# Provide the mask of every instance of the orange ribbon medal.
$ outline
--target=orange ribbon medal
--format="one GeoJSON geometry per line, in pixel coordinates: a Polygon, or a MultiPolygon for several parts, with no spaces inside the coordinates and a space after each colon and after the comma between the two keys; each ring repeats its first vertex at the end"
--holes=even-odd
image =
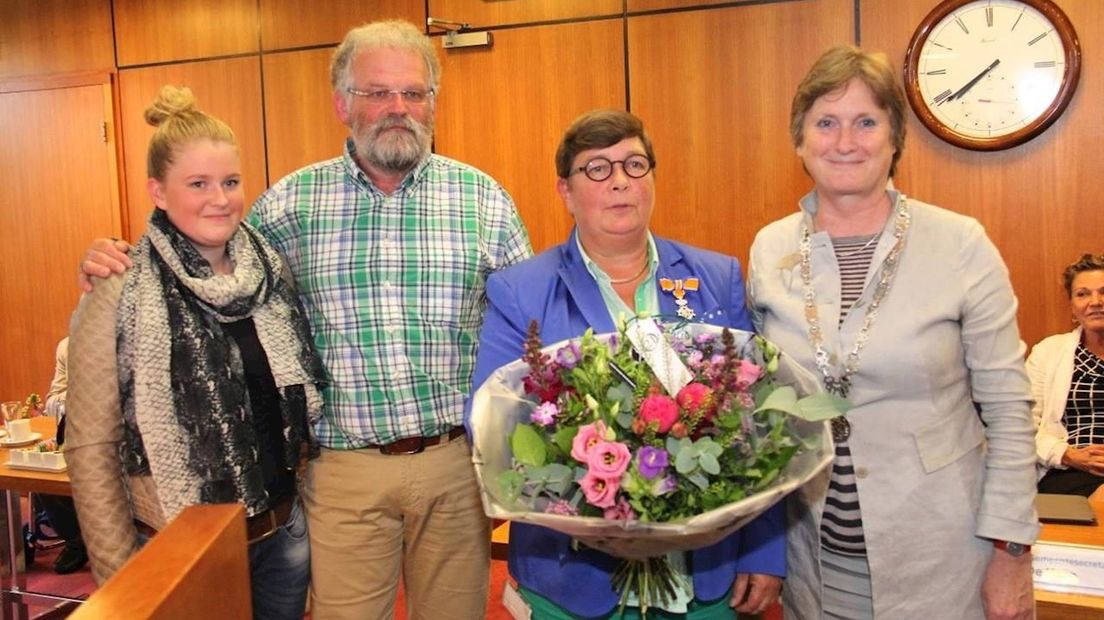
{"type": "Polygon", "coordinates": [[[673,280],[668,278],[660,278],[659,283],[663,291],[672,293],[678,306],[677,314],[685,319],[690,320],[694,318],[695,314],[694,310],[688,306],[688,302],[685,298],[686,291],[697,291],[699,287],[699,279],[695,277],[690,278],[673,280]]]}

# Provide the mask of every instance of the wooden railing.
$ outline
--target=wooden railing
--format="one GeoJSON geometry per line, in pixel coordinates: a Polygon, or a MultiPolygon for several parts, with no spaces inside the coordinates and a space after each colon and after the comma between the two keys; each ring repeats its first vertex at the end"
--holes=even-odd
{"type": "Polygon", "coordinates": [[[146,545],[69,617],[76,620],[122,620],[154,618],[159,619],[248,618],[252,617],[244,512],[240,504],[202,505],[189,507],[146,545]]]}

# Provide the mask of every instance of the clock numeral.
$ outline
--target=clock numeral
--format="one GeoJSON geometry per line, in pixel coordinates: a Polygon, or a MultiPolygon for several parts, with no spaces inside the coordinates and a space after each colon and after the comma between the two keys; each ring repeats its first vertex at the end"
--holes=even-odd
{"type": "Polygon", "coordinates": [[[953,51],[953,49],[936,41],[930,40],[929,39],[929,43],[935,46],[939,47],[948,51],[953,51]]]}
{"type": "Polygon", "coordinates": [[[1029,47],[1033,45],[1044,38],[1049,34],[1049,31],[1045,31],[1028,42],[1029,47]]]}
{"type": "Polygon", "coordinates": [[[1035,68],[1052,68],[1056,66],[1057,62],[1052,60],[1050,61],[1037,61],[1033,64],[1035,68]]]}
{"type": "Polygon", "coordinates": [[[934,70],[926,72],[925,75],[945,75],[946,73],[946,69],[937,69],[939,70],[934,70]]]}
{"type": "Polygon", "coordinates": [[[960,18],[956,16],[955,18],[955,22],[966,34],[970,34],[970,32],[966,25],[964,23],[960,18]]]}
{"type": "Polygon", "coordinates": [[[986,23],[987,27],[993,27],[994,21],[993,7],[990,6],[985,8],[986,23]]]}
{"type": "Polygon", "coordinates": [[[936,105],[940,104],[949,97],[952,93],[951,89],[947,89],[935,97],[932,103],[936,105]]]}
{"type": "Polygon", "coordinates": [[[1013,32],[1022,18],[1024,13],[1021,10],[1021,12],[1017,17],[1010,30],[1013,32]]]}

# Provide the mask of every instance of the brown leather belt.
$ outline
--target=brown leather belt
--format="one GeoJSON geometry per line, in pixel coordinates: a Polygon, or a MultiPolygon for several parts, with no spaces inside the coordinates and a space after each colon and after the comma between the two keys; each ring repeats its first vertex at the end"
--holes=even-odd
{"type": "Polygon", "coordinates": [[[426,448],[459,438],[465,434],[465,429],[459,426],[451,429],[448,433],[436,436],[426,437],[413,437],[401,439],[388,444],[378,445],[369,445],[365,448],[378,450],[384,455],[410,455],[423,452],[426,448]]]}
{"type": "Polygon", "coordinates": [[[276,533],[278,529],[287,523],[294,503],[294,495],[287,495],[277,501],[274,506],[267,510],[247,518],[246,522],[248,543],[252,544],[266,539],[276,533]]]}

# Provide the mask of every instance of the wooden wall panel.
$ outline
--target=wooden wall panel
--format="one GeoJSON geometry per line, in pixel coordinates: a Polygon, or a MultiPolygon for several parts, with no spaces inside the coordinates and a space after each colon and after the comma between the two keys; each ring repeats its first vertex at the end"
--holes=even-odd
{"type": "Polygon", "coordinates": [[[451,20],[469,24],[474,28],[482,28],[491,26],[596,16],[620,15],[623,9],[622,0],[428,0],[429,17],[451,20]]]}
{"type": "Polygon", "coordinates": [[[0,22],[4,31],[0,37],[0,80],[13,77],[108,69],[113,67],[115,62],[112,35],[110,4],[102,0],[41,0],[33,3],[23,0],[0,0],[0,22]]]}
{"type": "MultiPolygon", "coordinates": [[[[753,2],[758,0],[627,0],[627,9],[630,13],[634,12],[664,9],[682,9],[699,6],[704,7],[719,5],[724,4],[729,5],[735,2],[753,2]]],[[[793,0],[774,0],[777,1],[795,1],[793,0]]]]}
{"type": "Polygon", "coordinates": [[[598,107],[625,107],[624,61],[621,20],[615,19],[527,28],[497,32],[493,48],[474,48],[439,51],[443,65],[442,91],[437,104],[436,152],[474,165],[495,177],[511,193],[525,222],[536,251],[563,241],[573,222],[555,192],[554,153],[566,126],[579,114],[598,107]],[[587,67],[578,72],[571,67],[587,67]]]}
{"type": "Polygon", "coordinates": [[[188,86],[194,93],[200,108],[219,117],[228,123],[235,132],[241,151],[243,180],[247,206],[267,187],[265,163],[260,80],[260,63],[257,57],[242,58],[158,66],[120,71],[120,97],[129,222],[128,239],[135,240],[145,231],[148,218],[153,208],[146,190],[146,161],[148,142],[154,130],[144,121],[143,112],[154,100],[163,84],[188,86]]]}
{"type": "Polygon", "coordinates": [[[3,293],[0,320],[0,400],[21,400],[33,391],[44,396],[53,377],[55,344],[68,332],[69,317],[79,297],[74,271],[89,239],[118,234],[118,203],[113,181],[114,141],[102,138],[102,125],[111,119],[110,84],[95,84],[24,92],[0,94],[0,226],[0,289],[3,293]]]}
{"type": "Polygon", "coordinates": [[[213,57],[255,52],[259,49],[257,0],[188,0],[184,2],[170,2],[162,0],[114,0],[116,41],[119,67],[125,66],[213,57]]]}
{"type": "Polygon", "coordinates": [[[332,102],[332,90],[329,79],[329,64],[333,49],[326,49],[269,54],[263,56],[264,79],[265,123],[267,138],[268,177],[274,183],[287,174],[305,165],[340,155],[349,130],[337,119],[332,102]]]}
{"type": "MultiPolygon", "coordinates": [[[[1059,2],[1079,34],[1085,59],[1077,94],[1061,119],[1046,132],[1024,145],[1001,152],[974,152],[948,145],[934,136],[910,113],[907,145],[899,167],[897,183],[902,190],[922,200],[979,218],[1007,262],[1020,303],[1019,318],[1022,337],[1030,346],[1047,335],[1071,328],[1069,306],[1060,283],[1061,270],[1084,252],[1104,253],[1104,210],[1100,210],[1099,181],[1104,175],[1104,166],[1098,150],[1104,141],[1104,122],[1099,111],[1104,108],[1104,74],[1093,60],[1104,51],[1104,3],[1097,0],[1063,0],[1059,2]]],[[[861,17],[863,46],[888,52],[899,71],[909,41],[917,24],[938,2],[934,0],[913,0],[904,6],[895,0],[863,0],[861,17]]]]}
{"type": "Polygon", "coordinates": [[[850,41],[852,0],[809,0],[804,2],[743,6],[629,18],[629,57],[631,109],[644,120],[656,149],[657,204],[652,227],[659,234],[737,256],[746,264],[749,246],[760,227],[797,209],[796,200],[811,187],[792,148],[788,131],[789,110],[793,92],[810,65],[828,45],[850,41]]]}
{"type": "Polygon", "coordinates": [[[329,0],[322,2],[315,0],[260,0],[261,47],[266,50],[282,49],[316,45],[333,45],[340,42],[348,30],[365,22],[388,18],[406,19],[423,28],[426,18],[424,0],[376,0],[370,3],[359,0],[329,0]]]}

